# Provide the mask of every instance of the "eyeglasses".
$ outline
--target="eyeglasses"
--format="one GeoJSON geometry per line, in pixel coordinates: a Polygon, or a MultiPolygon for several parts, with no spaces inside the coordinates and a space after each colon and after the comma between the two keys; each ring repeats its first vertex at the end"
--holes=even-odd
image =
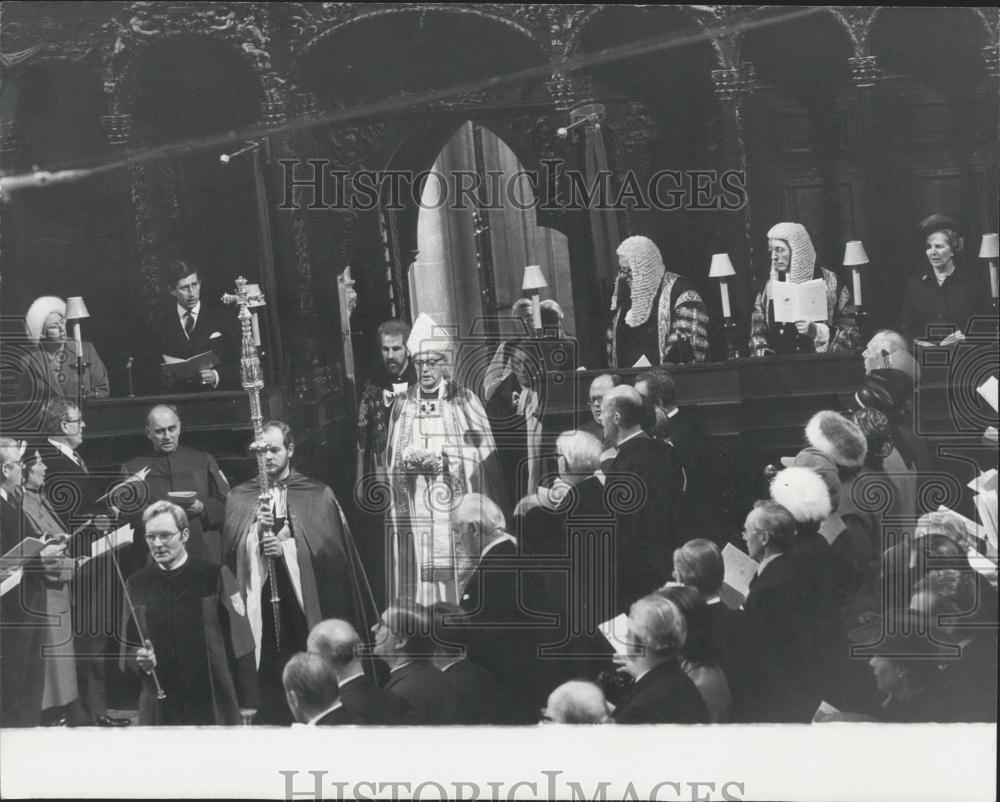
{"type": "Polygon", "coordinates": [[[426,366],[431,368],[435,368],[443,363],[445,359],[439,358],[434,359],[415,359],[414,364],[417,369],[421,369],[426,366]]]}
{"type": "Polygon", "coordinates": [[[69,425],[76,424],[84,425],[84,421],[82,417],[75,419],[63,419],[62,422],[69,425]]]}
{"type": "Polygon", "coordinates": [[[181,534],[180,530],[176,530],[172,532],[161,532],[147,533],[145,537],[146,542],[150,544],[154,544],[158,542],[165,544],[169,542],[177,535],[181,534]]]}
{"type": "Polygon", "coordinates": [[[600,406],[603,400],[603,396],[590,396],[588,399],[588,403],[592,406],[600,406]]]}

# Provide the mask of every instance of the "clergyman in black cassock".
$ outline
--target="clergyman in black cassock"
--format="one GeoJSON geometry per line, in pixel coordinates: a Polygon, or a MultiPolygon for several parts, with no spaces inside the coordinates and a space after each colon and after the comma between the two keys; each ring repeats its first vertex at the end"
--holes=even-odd
{"type": "MultiPolygon", "coordinates": [[[[143,634],[153,645],[157,659],[156,672],[167,697],[159,701],[151,675],[145,675],[139,701],[139,725],[240,725],[240,708],[257,708],[257,690],[252,637],[235,580],[228,568],[190,557],[179,567],[168,571],[155,562],[141,569],[130,577],[128,585],[143,634]]],[[[134,621],[128,621],[128,643],[134,647],[139,641],[134,621]]]]}

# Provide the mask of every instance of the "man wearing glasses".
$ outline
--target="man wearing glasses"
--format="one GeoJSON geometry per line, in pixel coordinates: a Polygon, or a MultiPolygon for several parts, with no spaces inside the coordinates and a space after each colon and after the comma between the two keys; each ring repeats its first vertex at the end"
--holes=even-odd
{"type": "Polygon", "coordinates": [[[429,315],[421,314],[414,323],[407,345],[417,371],[418,382],[394,406],[390,417],[387,462],[394,490],[388,519],[393,539],[393,570],[390,600],[406,597],[428,607],[437,601],[456,601],[461,559],[451,533],[449,511],[463,494],[479,492],[496,501],[508,498],[496,456],[496,447],[485,409],[477,396],[450,378],[454,345],[449,335],[429,315]]]}
{"type": "Polygon", "coordinates": [[[588,397],[588,407],[592,417],[580,426],[580,430],[592,435],[603,443],[605,438],[603,425],[601,421],[601,413],[603,397],[622,382],[617,375],[603,373],[594,378],[590,385],[588,397]]]}
{"type": "Polygon", "coordinates": [[[129,577],[128,587],[136,617],[128,620],[124,650],[132,659],[127,661],[144,675],[139,702],[139,725],[238,725],[253,715],[258,704],[253,641],[244,605],[230,569],[189,556],[186,547],[190,532],[184,509],[168,501],[158,501],[144,511],[145,537],[153,562],[129,577]],[[165,694],[159,699],[157,681],[165,694]]]}
{"type": "MultiPolygon", "coordinates": [[[[116,654],[115,633],[120,614],[120,592],[114,566],[106,554],[89,561],[82,567],[74,584],[74,630],[80,700],[90,721],[97,726],[114,727],[128,726],[130,720],[108,716],[105,657],[116,654]]],[[[48,470],[46,476],[46,493],[55,511],[70,529],[75,529],[89,516],[103,512],[97,500],[104,494],[106,481],[92,475],[79,450],[83,442],[86,425],[77,403],[63,398],[53,398],[45,405],[42,424],[49,437],[39,447],[39,453],[48,470]]],[[[83,531],[67,545],[74,557],[89,556],[91,543],[102,535],[96,527],[83,531]]]]}

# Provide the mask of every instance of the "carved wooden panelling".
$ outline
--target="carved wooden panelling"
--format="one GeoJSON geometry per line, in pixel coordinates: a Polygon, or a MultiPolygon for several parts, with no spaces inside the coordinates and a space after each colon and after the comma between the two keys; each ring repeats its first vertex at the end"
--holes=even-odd
{"type": "Polygon", "coordinates": [[[776,155],[780,158],[789,158],[805,155],[819,149],[841,153],[845,153],[852,145],[853,140],[850,113],[845,109],[833,110],[832,126],[827,120],[818,120],[815,114],[806,109],[789,109],[778,109],[772,120],[772,138],[776,155]]]}
{"type": "MultiPolygon", "coordinates": [[[[827,179],[814,175],[809,177],[779,179],[777,183],[777,197],[778,219],[800,222],[806,226],[816,247],[819,251],[845,237],[849,233],[858,230],[862,211],[861,178],[855,175],[840,175],[827,179]],[[839,230],[832,230],[838,223],[839,230]]],[[[839,254],[825,253],[828,259],[839,254]]]]}

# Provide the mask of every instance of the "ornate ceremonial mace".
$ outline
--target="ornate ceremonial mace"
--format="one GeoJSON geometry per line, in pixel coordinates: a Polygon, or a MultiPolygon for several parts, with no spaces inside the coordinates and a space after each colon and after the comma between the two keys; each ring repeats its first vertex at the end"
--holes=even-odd
{"type": "MultiPolygon", "coordinates": [[[[264,385],[259,357],[254,342],[252,316],[248,308],[252,305],[256,307],[265,305],[264,297],[254,284],[249,290],[245,277],[239,276],[236,280],[236,294],[223,294],[222,302],[227,305],[239,305],[238,317],[241,325],[241,385],[248,395],[251,419],[254,431],[254,440],[249,449],[256,454],[260,492],[258,499],[261,506],[270,502],[269,484],[265,456],[268,448],[263,436],[263,419],[260,400],[260,392],[264,385]]],[[[277,575],[274,557],[266,557],[267,575],[270,580],[270,598],[274,620],[276,648],[280,648],[280,600],[276,580],[277,575]]],[[[271,533],[271,527],[259,524],[258,533],[261,543],[264,536],[271,533]]]]}

